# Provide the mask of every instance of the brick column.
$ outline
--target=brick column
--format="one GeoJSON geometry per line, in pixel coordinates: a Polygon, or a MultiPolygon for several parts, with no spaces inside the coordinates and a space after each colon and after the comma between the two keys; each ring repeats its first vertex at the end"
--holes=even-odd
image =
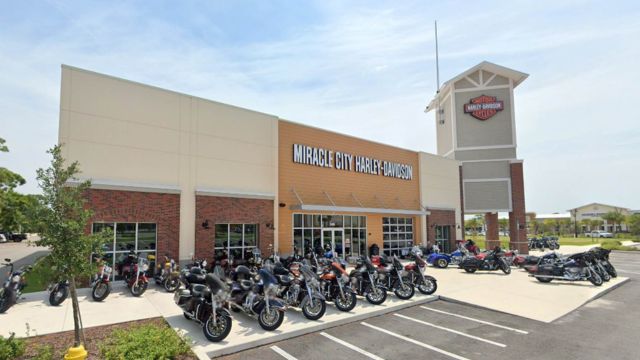
{"type": "Polygon", "coordinates": [[[461,238],[456,240],[464,241],[465,237],[465,224],[464,203],[464,196],[463,175],[463,169],[461,164],[459,167],[459,171],[460,193],[460,224],[462,230],[461,233],[461,238]]]}
{"type": "Polygon", "coordinates": [[[490,250],[500,245],[499,236],[499,232],[498,213],[485,213],[485,221],[487,229],[486,230],[486,245],[485,243],[486,249],[490,250]]]}
{"type": "Polygon", "coordinates": [[[522,162],[515,162],[510,164],[512,210],[509,214],[510,248],[516,249],[523,254],[527,254],[528,252],[526,229],[526,217],[523,172],[523,166],[522,162]]]}

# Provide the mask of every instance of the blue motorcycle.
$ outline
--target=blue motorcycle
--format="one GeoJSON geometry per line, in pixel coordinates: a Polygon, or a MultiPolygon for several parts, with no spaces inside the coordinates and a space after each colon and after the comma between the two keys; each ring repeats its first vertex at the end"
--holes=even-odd
{"type": "Polygon", "coordinates": [[[458,265],[466,255],[464,251],[460,248],[450,254],[440,253],[438,248],[434,245],[434,252],[427,257],[427,263],[435,267],[440,268],[447,268],[449,264],[458,265]]]}

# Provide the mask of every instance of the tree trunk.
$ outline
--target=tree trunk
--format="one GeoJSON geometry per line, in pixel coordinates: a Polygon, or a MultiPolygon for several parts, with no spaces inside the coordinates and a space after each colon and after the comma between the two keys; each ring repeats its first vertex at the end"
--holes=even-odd
{"type": "Polygon", "coordinates": [[[75,279],[73,276],[69,281],[69,286],[70,294],[72,302],[73,313],[74,325],[74,347],[77,347],[82,344],[82,339],[84,338],[83,334],[83,330],[81,325],[79,304],[78,302],[77,295],[75,279]]]}

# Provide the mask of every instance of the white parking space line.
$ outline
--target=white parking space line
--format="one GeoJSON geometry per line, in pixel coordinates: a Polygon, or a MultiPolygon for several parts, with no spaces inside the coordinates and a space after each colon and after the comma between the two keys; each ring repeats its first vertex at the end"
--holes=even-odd
{"type": "Polygon", "coordinates": [[[378,360],[384,360],[384,359],[378,356],[360,348],[354,345],[348,343],[342,340],[332,336],[324,332],[321,332],[320,335],[321,335],[340,344],[361,354],[371,359],[378,360]]]}
{"type": "Polygon", "coordinates": [[[640,263],[627,263],[621,262],[617,262],[613,265],[615,266],[619,265],[624,266],[633,266],[635,267],[640,266],[640,263]]]}
{"type": "Polygon", "coordinates": [[[435,312],[448,315],[453,316],[471,321],[483,324],[488,325],[507,330],[516,332],[522,334],[528,334],[527,331],[517,329],[506,326],[493,323],[486,321],[465,316],[436,309],[424,306],[420,306],[421,308],[435,312]]]}
{"type": "Polygon", "coordinates": [[[629,271],[627,270],[621,269],[617,269],[618,272],[627,273],[633,274],[640,275],[640,272],[629,271]]]}
{"type": "Polygon", "coordinates": [[[408,320],[424,325],[433,327],[438,329],[456,334],[462,336],[487,343],[493,345],[505,348],[507,346],[504,344],[485,339],[481,338],[468,334],[455,330],[447,328],[427,322],[408,317],[400,314],[393,314],[396,316],[408,320]]]}
{"type": "Polygon", "coordinates": [[[375,330],[403,340],[422,347],[448,356],[458,360],[469,360],[469,359],[449,352],[445,350],[426,344],[404,336],[372,325],[365,322],[361,322],[361,324],[375,330]]]}
{"type": "Polygon", "coordinates": [[[271,349],[283,357],[288,360],[296,360],[298,359],[289,354],[277,346],[271,346],[271,349]]]}

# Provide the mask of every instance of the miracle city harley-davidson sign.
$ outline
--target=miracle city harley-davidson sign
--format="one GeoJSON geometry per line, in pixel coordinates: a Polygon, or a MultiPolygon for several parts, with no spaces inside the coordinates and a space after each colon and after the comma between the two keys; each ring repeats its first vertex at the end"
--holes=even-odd
{"type": "Polygon", "coordinates": [[[464,112],[469,114],[477,119],[485,121],[495,115],[498,111],[502,111],[504,109],[504,105],[503,101],[498,101],[496,97],[489,96],[485,95],[482,95],[475,98],[470,99],[470,103],[464,104],[464,112]]]}

